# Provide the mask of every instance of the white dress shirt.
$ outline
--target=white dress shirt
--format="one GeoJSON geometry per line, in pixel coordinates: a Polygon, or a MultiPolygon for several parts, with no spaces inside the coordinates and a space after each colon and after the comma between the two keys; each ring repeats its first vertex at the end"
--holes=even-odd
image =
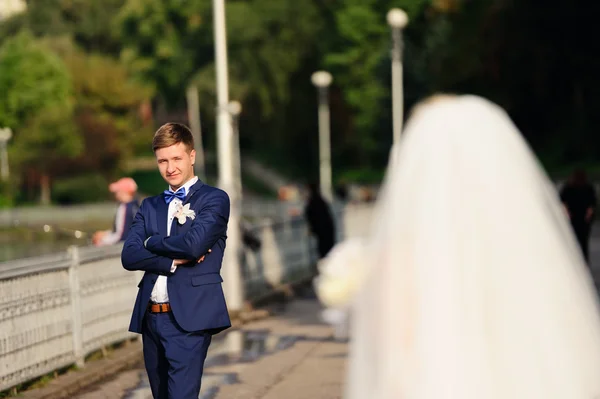
{"type": "MultiPolygon", "coordinates": [[[[169,302],[167,287],[167,276],[161,275],[157,279],[152,291],[150,298],[152,302],[163,303],[169,302]]],[[[167,236],[170,236],[171,226],[178,206],[182,204],[182,201],[175,197],[169,204],[168,210],[167,227],[167,236]]],[[[190,189],[198,180],[196,176],[187,182],[176,191],[185,190],[186,196],[190,189]]],[[[177,266],[173,265],[170,269],[173,274],[176,270],[177,266]]],[[[170,186],[169,191],[176,192],[170,186]]]]}

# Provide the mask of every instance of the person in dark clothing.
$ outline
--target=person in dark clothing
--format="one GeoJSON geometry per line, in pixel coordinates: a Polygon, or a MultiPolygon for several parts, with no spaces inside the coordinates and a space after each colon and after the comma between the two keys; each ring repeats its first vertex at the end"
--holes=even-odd
{"type": "Polygon", "coordinates": [[[316,184],[312,183],[308,185],[309,196],[304,211],[304,215],[309,225],[311,233],[316,236],[318,243],[319,258],[324,258],[335,244],[335,226],[333,216],[328,204],[321,195],[316,184]]]}
{"type": "Polygon", "coordinates": [[[584,256],[589,265],[589,240],[596,204],[596,194],[593,186],[588,183],[586,175],[583,170],[576,170],[571,176],[568,182],[565,184],[560,193],[561,200],[569,216],[574,231],[584,256]]]}

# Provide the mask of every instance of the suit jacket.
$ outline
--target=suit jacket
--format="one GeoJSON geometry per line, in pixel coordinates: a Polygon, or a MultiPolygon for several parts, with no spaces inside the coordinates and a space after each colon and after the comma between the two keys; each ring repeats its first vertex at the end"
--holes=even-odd
{"type": "Polygon", "coordinates": [[[169,299],[174,317],[181,328],[189,332],[204,331],[217,333],[231,326],[222,288],[220,272],[225,246],[227,225],[230,211],[230,203],[228,195],[223,191],[198,181],[190,189],[182,205],[189,204],[196,214],[195,220],[188,219],[182,226],[175,217],[171,227],[171,235],[167,236],[168,206],[165,201],[163,194],[145,199],[135,217],[130,231],[124,245],[121,256],[123,267],[128,270],[144,270],[145,274],[140,282],[129,330],[141,334],[143,321],[154,285],[159,275],[166,275],[169,299]],[[188,259],[191,263],[178,266],[174,274],[170,272],[173,259],[188,259]],[[207,253],[209,249],[213,250],[201,264],[195,261],[207,253]],[[145,247],[144,241],[150,236],[145,247]]]}

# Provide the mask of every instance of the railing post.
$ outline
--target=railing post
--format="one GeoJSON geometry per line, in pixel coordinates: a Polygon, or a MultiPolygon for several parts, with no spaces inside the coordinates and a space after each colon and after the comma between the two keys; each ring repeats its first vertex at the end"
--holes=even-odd
{"type": "Polygon", "coordinates": [[[313,276],[318,276],[318,267],[313,255],[312,235],[309,228],[307,223],[303,223],[301,230],[301,235],[302,237],[304,250],[303,250],[305,266],[313,276]]]}
{"type": "Polygon", "coordinates": [[[277,244],[277,240],[274,229],[274,224],[270,219],[268,222],[263,225],[261,251],[263,262],[263,271],[266,283],[273,287],[277,287],[281,285],[285,270],[282,264],[282,255],[277,244]]]}
{"type": "Polygon", "coordinates": [[[72,320],[73,349],[76,366],[80,368],[84,367],[85,359],[83,352],[82,321],[81,300],[81,296],[79,276],[79,248],[76,246],[70,246],[68,251],[71,257],[71,264],[68,271],[69,275],[69,283],[71,304],[72,320]]]}

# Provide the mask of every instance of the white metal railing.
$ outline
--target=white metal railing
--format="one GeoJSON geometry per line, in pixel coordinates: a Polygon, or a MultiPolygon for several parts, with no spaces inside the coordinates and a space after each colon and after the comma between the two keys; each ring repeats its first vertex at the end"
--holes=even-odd
{"type": "MultiPolygon", "coordinates": [[[[62,206],[42,206],[0,209],[0,227],[9,227],[17,225],[25,226],[49,224],[60,224],[65,222],[85,224],[88,220],[105,221],[113,221],[116,210],[117,204],[112,202],[90,204],[62,206]]],[[[276,200],[256,198],[248,198],[243,201],[242,206],[242,215],[251,218],[259,218],[263,217],[278,218],[284,217],[293,204],[276,200]]]]}
{"type": "Polygon", "coordinates": [[[127,330],[129,314],[133,305],[132,287],[136,286],[139,273],[127,273],[120,265],[120,246],[99,249],[91,247],[82,248],[71,247],[67,253],[2,263],[0,263],[0,391],[71,364],[83,365],[85,355],[108,344],[120,341],[132,336],[127,330]]]}
{"type": "MultiPolygon", "coordinates": [[[[127,330],[136,295],[137,284],[144,272],[129,272],[123,269],[120,260],[121,244],[110,247],[72,247],[66,252],[51,255],[0,263],[0,392],[68,365],[83,366],[86,355],[103,347],[136,336],[127,330]]],[[[252,226],[251,230],[261,242],[260,248],[255,251],[245,247],[242,256],[246,298],[251,300],[269,292],[279,285],[313,277],[317,258],[313,240],[303,219],[296,218],[277,222],[266,221],[252,226]]],[[[353,234],[365,226],[365,213],[357,207],[337,210],[338,239],[353,234]]]]}

